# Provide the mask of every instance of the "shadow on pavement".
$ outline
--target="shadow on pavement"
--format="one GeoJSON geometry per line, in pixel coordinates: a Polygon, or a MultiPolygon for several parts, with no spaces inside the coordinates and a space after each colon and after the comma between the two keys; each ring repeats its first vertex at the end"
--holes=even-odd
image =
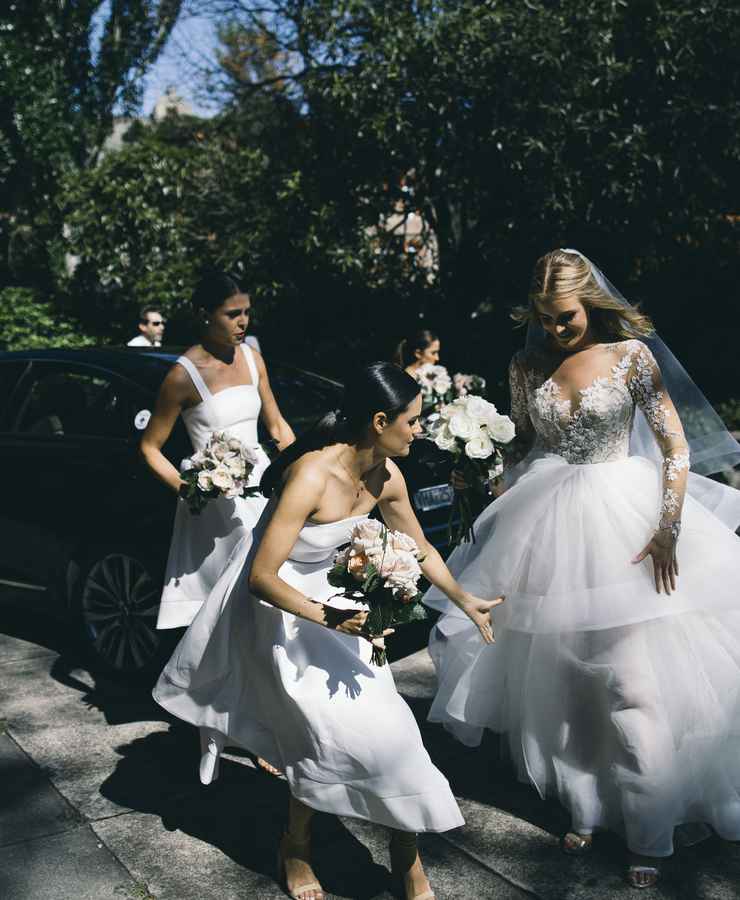
{"type": "MultiPolygon", "coordinates": [[[[101,794],[118,805],[160,817],[166,830],[177,830],[214,846],[241,866],[269,877],[276,877],[276,856],[279,839],[286,825],[288,790],[285,781],[238,762],[222,759],[220,779],[206,788],[197,781],[198,741],[195,729],[176,723],[166,732],[157,732],[115,748],[121,758],[114,771],[100,786],[101,794]]],[[[335,817],[317,814],[313,828],[313,839],[315,871],[327,892],[358,899],[375,897],[387,888],[389,875],[385,868],[373,863],[370,853],[335,817]]]]}

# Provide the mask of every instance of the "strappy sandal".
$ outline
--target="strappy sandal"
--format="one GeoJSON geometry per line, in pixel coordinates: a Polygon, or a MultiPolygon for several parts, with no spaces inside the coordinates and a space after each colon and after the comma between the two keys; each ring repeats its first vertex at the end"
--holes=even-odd
{"type": "Polygon", "coordinates": [[[592,849],[593,843],[593,839],[592,835],[582,835],[575,832],[567,832],[561,840],[561,851],[568,855],[578,856],[586,854],[592,849]]]}
{"type": "Polygon", "coordinates": [[[644,889],[654,887],[660,879],[660,870],[655,866],[632,864],[628,866],[626,875],[627,881],[632,888],[639,889],[644,889]],[[644,882],[638,881],[640,875],[650,876],[644,882]]]}
{"type": "Polygon", "coordinates": [[[283,835],[278,849],[277,864],[278,881],[287,895],[294,900],[309,900],[309,895],[314,894],[313,900],[324,900],[324,894],[322,886],[316,880],[290,888],[287,881],[287,870],[285,861],[284,844],[287,840],[292,848],[300,850],[305,848],[305,852],[297,857],[310,866],[308,859],[310,855],[309,851],[310,841],[297,841],[286,832],[283,835]]]}
{"type": "Polygon", "coordinates": [[[391,861],[391,872],[394,879],[400,888],[401,892],[407,900],[436,900],[434,892],[430,889],[419,894],[409,895],[406,890],[405,875],[414,864],[418,856],[418,850],[416,842],[416,835],[412,833],[395,832],[389,845],[389,850],[391,861]]]}
{"type": "Polygon", "coordinates": [[[275,767],[262,757],[255,757],[258,770],[263,773],[275,777],[283,777],[284,773],[275,767]]]}

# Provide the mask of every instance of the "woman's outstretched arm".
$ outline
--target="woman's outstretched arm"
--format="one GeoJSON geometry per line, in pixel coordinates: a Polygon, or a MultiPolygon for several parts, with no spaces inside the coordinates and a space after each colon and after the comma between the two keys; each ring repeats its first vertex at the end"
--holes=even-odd
{"type": "Polygon", "coordinates": [[[464,590],[452,575],[439,553],[427,540],[411,505],[406,484],[402,474],[394,462],[387,460],[386,465],[389,476],[383,488],[379,501],[379,508],[386,525],[393,530],[407,534],[415,540],[424,558],[420,565],[424,576],[468,616],[478,628],[485,642],[493,642],[493,633],[490,616],[491,609],[505,601],[502,597],[491,600],[483,600],[464,590]]]}

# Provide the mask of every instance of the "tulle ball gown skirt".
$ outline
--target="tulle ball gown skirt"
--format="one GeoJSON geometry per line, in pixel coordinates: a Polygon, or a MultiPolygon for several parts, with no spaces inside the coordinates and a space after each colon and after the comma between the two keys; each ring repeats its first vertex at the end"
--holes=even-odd
{"type": "Polygon", "coordinates": [[[630,561],[644,548],[654,530],[661,501],[661,472],[653,463],[639,457],[595,464],[571,465],[559,456],[547,455],[535,460],[522,477],[477,519],[475,543],[460,546],[449,558],[450,568],[465,587],[483,597],[504,593],[507,601],[493,613],[497,644],[485,647],[474,628],[433,588],[424,601],[444,612],[430,638],[430,651],[438,672],[438,691],[429,715],[468,745],[478,745],[484,728],[505,735],[520,777],[533,783],[542,796],[554,794],[571,813],[573,828],[585,834],[604,827],[623,833],[631,851],[651,856],[671,855],[676,825],[703,822],[724,838],[740,840],[740,541],[732,530],[740,520],[740,494],[691,474],[678,549],[680,572],[677,590],[669,596],[656,593],[650,558],[635,566],[630,561]]]}

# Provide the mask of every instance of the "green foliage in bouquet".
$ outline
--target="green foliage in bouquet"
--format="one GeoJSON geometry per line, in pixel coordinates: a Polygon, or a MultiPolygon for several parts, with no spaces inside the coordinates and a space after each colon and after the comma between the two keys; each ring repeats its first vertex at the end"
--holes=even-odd
{"type": "MultiPolygon", "coordinates": [[[[198,485],[199,470],[192,469],[179,474],[184,483],[180,488],[179,494],[187,503],[191,513],[199,515],[208,503],[224,494],[223,490],[215,486],[205,491],[198,485]]],[[[244,498],[259,495],[259,486],[254,486],[245,486],[236,496],[244,498]]]]}

